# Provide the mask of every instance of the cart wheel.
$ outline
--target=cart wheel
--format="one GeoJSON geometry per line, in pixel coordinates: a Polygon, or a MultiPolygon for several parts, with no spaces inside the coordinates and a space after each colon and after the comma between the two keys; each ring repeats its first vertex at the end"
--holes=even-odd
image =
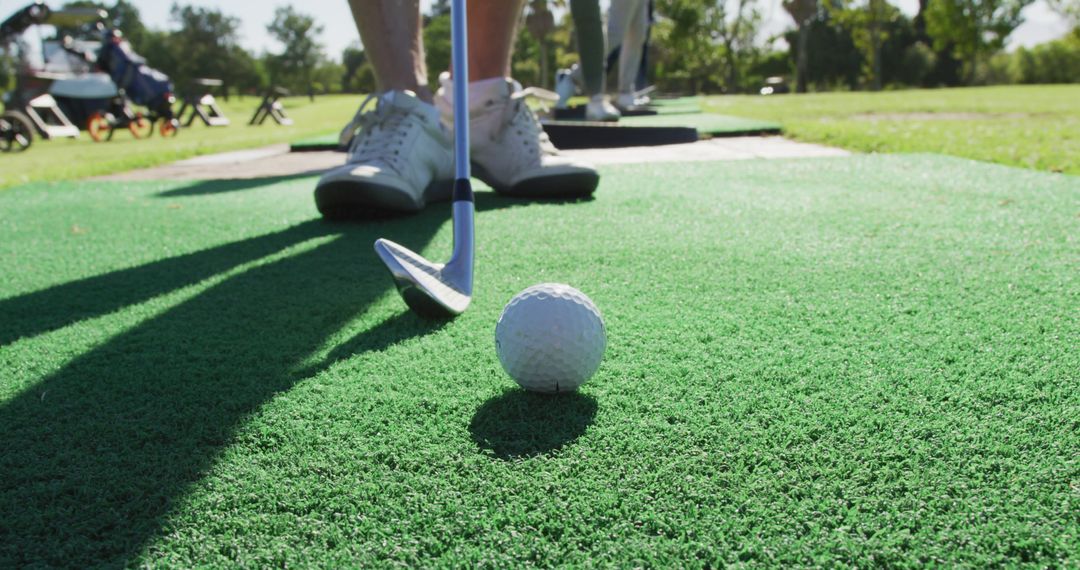
{"type": "Polygon", "coordinates": [[[173,137],[177,135],[179,130],[179,121],[175,119],[163,119],[159,128],[161,136],[165,138],[173,137]]]}
{"type": "Polygon", "coordinates": [[[87,131],[91,138],[96,142],[101,142],[107,138],[112,129],[111,122],[106,114],[99,112],[95,112],[89,118],[87,122],[87,131]]]}
{"type": "Polygon", "coordinates": [[[142,115],[141,113],[136,113],[135,116],[128,125],[128,129],[136,139],[146,138],[152,135],[153,131],[153,123],[142,115]]]}
{"type": "Polygon", "coordinates": [[[22,152],[31,146],[33,139],[33,127],[29,119],[22,112],[10,111],[0,115],[0,152],[22,152]]]}

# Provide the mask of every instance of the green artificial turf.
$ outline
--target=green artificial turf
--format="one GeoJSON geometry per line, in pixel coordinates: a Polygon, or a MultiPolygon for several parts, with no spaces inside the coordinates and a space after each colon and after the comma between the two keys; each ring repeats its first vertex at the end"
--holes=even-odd
{"type": "Polygon", "coordinates": [[[668,98],[656,98],[652,99],[649,105],[660,114],[700,113],[706,98],[699,96],[684,96],[686,97],[668,98]]]}
{"type": "Polygon", "coordinates": [[[376,237],[389,237],[438,260],[448,256],[452,237],[445,204],[405,219],[350,223],[320,222],[311,200],[313,177],[248,181],[34,184],[0,193],[0,548],[0,566],[294,567],[595,565],[616,567],[777,566],[1076,566],[1080,549],[1080,281],[1077,270],[1080,179],[929,155],[876,155],[829,159],[631,165],[605,168],[595,200],[531,205],[479,191],[477,285],[473,307],[451,323],[429,323],[407,313],[371,248],[376,237]],[[567,281],[591,295],[605,315],[609,338],[605,363],[579,394],[545,398],[522,393],[502,371],[493,350],[494,324],[505,301],[529,284],[567,281]]]}

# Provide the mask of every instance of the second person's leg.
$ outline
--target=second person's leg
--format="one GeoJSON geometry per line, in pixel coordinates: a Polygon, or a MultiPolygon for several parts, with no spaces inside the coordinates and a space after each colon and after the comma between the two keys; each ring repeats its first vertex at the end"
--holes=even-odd
{"type": "Polygon", "coordinates": [[[604,45],[603,25],[600,12],[599,0],[571,0],[570,4],[577,40],[583,78],[589,100],[586,106],[585,115],[586,120],[613,121],[620,119],[620,114],[608,101],[605,92],[604,45]]]}

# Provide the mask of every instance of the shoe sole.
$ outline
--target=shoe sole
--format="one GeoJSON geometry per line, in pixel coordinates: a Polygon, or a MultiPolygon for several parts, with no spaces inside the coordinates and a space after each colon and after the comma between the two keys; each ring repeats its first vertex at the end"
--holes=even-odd
{"type": "Polygon", "coordinates": [[[419,201],[414,200],[396,188],[376,183],[343,180],[328,182],[317,186],[314,193],[317,208],[324,218],[335,220],[366,219],[375,219],[401,215],[414,214],[423,210],[427,203],[448,200],[453,190],[453,180],[432,182],[424,191],[419,201]]]}
{"type": "Polygon", "coordinates": [[[482,166],[472,163],[472,169],[475,176],[493,188],[497,193],[512,197],[534,199],[561,199],[586,197],[593,194],[599,183],[599,173],[585,170],[576,172],[527,179],[510,186],[495,184],[482,166]]]}

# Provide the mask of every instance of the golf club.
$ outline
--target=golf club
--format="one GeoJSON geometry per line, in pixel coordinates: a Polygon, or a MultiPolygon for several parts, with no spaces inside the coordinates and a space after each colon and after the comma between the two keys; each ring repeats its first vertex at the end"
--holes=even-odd
{"type": "Polygon", "coordinates": [[[453,251],[450,260],[445,264],[433,263],[405,247],[385,239],[375,241],[375,250],[388,269],[402,298],[413,311],[422,316],[433,318],[451,318],[462,313],[470,304],[473,285],[474,247],[474,199],[470,179],[466,10],[466,0],[453,0],[451,6],[452,36],[453,99],[455,178],[452,201],[453,251]]]}

